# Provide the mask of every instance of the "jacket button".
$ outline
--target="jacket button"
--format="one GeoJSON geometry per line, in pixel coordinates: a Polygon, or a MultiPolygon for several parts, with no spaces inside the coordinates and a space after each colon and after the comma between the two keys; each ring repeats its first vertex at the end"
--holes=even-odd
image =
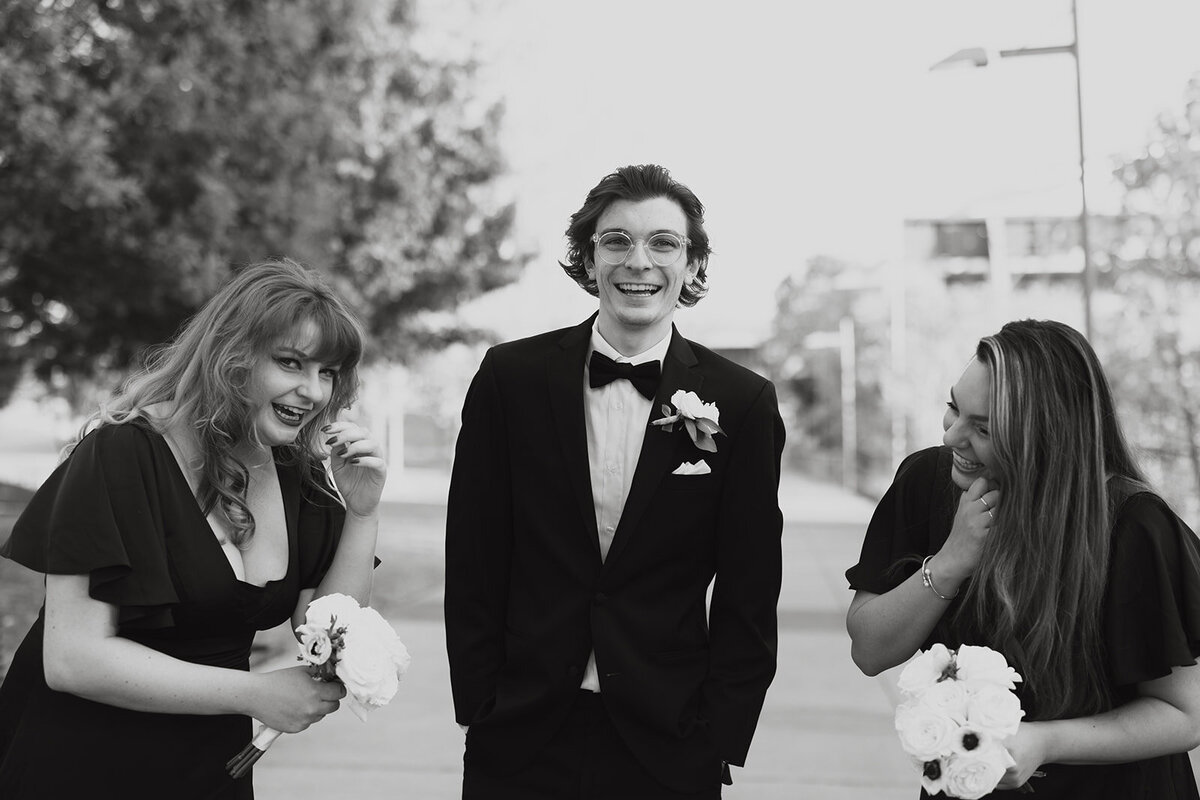
{"type": "Polygon", "coordinates": [[[594,597],[594,602],[599,605],[608,601],[608,597],[605,593],[601,592],[597,592],[594,597]]]}

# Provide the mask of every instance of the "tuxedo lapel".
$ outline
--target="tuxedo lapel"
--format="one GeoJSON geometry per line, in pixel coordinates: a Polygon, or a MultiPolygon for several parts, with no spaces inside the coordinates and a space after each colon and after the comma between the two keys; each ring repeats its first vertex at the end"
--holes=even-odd
{"type": "Polygon", "coordinates": [[[670,404],[670,398],[678,390],[699,392],[703,381],[703,374],[696,368],[697,360],[690,346],[673,327],[671,342],[664,360],[661,380],[651,407],[650,417],[647,421],[642,447],[629,492],[605,564],[612,564],[632,534],[664,476],[679,464],[674,463],[677,453],[676,436],[668,433],[658,426],[651,426],[649,421],[663,417],[662,407],[670,404]]]}
{"type": "Polygon", "coordinates": [[[559,342],[559,349],[551,355],[547,362],[548,387],[556,435],[562,449],[570,481],[579,506],[588,540],[598,560],[600,556],[596,517],[591,488],[583,394],[584,364],[595,314],[589,320],[569,330],[559,342]]]}

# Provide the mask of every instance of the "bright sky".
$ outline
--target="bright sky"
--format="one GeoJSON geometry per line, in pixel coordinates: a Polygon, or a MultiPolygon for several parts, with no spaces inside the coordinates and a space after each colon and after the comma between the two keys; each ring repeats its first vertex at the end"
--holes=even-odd
{"type": "MultiPolygon", "coordinates": [[[[519,244],[538,253],[520,283],[470,305],[463,313],[509,339],[576,322],[596,307],[558,268],[568,218],[599,178],[622,164],[659,162],[704,200],[713,247],[708,298],[675,318],[684,333],[716,346],[756,342],[768,332],[775,286],[817,253],[875,262],[898,257],[902,219],[967,213],[985,206],[1071,214],[1079,212],[1074,73],[1067,54],[1009,59],[985,68],[930,72],[930,65],[963,47],[1013,48],[1067,43],[1071,36],[1069,0],[738,0],[609,0],[603,3],[577,0],[431,0],[425,13],[451,38],[474,38],[484,61],[483,92],[508,104],[503,134],[510,170],[507,189],[519,203],[519,244]]],[[[1185,82],[1200,69],[1200,4],[1192,0],[1078,0],[1090,205],[1112,210],[1109,176],[1115,155],[1137,151],[1158,112],[1181,109],[1185,82]]]]}

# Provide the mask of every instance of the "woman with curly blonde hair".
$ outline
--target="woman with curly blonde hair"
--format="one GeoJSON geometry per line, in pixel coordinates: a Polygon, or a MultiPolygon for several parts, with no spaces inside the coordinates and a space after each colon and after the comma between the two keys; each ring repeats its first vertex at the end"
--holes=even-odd
{"type": "Polygon", "coordinates": [[[0,692],[0,796],[9,798],[103,796],[197,798],[251,798],[251,777],[227,777],[224,764],[249,741],[251,717],[281,731],[299,731],[336,709],[344,688],[312,681],[302,667],[252,674],[247,668],[254,634],[289,620],[298,625],[312,596],[340,592],[368,602],[386,465],[366,430],[337,416],[354,401],[364,336],[357,320],[317,274],[285,259],[250,266],[239,272],[89,420],[80,439],[30,502],[0,553],[46,575],[46,605],[20,647],[0,692]]]}

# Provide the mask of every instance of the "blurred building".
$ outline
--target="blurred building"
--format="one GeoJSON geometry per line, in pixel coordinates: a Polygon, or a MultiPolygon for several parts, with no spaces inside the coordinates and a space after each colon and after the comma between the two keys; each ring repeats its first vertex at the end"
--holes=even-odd
{"type": "MultiPolygon", "coordinates": [[[[947,286],[962,285],[989,292],[997,300],[1008,302],[1014,293],[1019,295],[1018,307],[1033,305],[1049,307],[1062,316],[1055,317],[1072,324],[1082,324],[1082,274],[1084,261],[1081,243],[1079,216],[1027,216],[967,217],[907,219],[904,224],[904,258],[918,269],[934,271],[947,286]]],[[[1120,223],[1120,218],[1109,216],[1089,216],[1089,229],[1098,241],[1111,241],[1120,223]]],[[[1102,254],[1093,252],[1093,259],[1103,261],[1102,254]]]]}
{"type": "MultiPolygon", "coordinates": [[[[894,284],[893,308],[899,319],[897,361],[899,395],[907,409],[905,438],[909,450],[935,443],[941,439],[941,409],[949,388],[971,356],[978,339],[999,329],[1007,321],[1025,318],[1054,319],[1084,330],[1083,270],[1084,258],[1080,238],[1080,221],[1077,213],[1055,213],[1038,202],[1027,203],[1034,213],[1020,213],[1021,204],[992,200],[964,213],[906,218],[903,227],[903,253],[894,284]]],[[[1089,228],[1093,266],[1104,269],[1108,244],[1117,237],[1123,219],[1114,215],[1089,215],[1089,228]]]]}

